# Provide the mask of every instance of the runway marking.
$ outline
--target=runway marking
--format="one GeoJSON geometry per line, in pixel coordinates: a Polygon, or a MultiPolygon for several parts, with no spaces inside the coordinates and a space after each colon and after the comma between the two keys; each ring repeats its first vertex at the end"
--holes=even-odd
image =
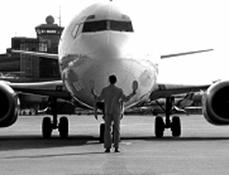
{"type": "Polygon", "coordinates": [[[123,142],[122,140],[121,144],[129,146],[130,145],[132,145],[132,142],[124,142],[126,141],[123,142]]]}

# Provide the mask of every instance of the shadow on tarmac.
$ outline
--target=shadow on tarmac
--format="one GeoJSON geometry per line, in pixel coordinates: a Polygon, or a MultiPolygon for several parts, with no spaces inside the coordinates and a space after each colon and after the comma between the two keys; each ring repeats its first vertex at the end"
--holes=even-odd
{"type": "Polygon", "coordinates": [[[100,144],[98,140],[98,138],[91,136],[79,135],[75,136],[71,136],[67,139],[62,139],[58,137],[53,137],[50,139],[44,139],[40,136],[38,135],[37,137],[36,135],[30,136],[26,135],[26,136],[21,135],[19,136],[0,136],[0,151],[14,150],[31,149],[53,148],[72,146],[80,146],[88,144],[100,144]]]}
{"type": "MultiPolygon", "coordinates": [[[[18,136],[0,136],[0,151],[16,150],[31,149],[53,148],[65,147],[70,146],[77,146],[101,144],[98,137],[94,136],[83,135],[71,136],[67,139],[62,139],[57,136],[50,139],[44,139],[40,136],[39,135],[35,136],[22,135],[18,136]]],[[[122,141],[129,140],[135,141],[138,140],[156,142],[184,142],[191,141],[189,142],[198,141],[196,142],[205,141],[224,141],[229,140],[229,137],[198,137],[177,137],[179,138],[168,137],[158,138],[150,136],[136,137],[135,136],[131,137],[127,137],[123,136],[121,139],[122,141]]],[[[87,154],[98,154],[96,153],[88,153],[87,151],[87,154]]],[[[79,154],[83,154],[85,153],[81,153],[79,154]]]]}
{"type": "Polygon", "coordinates": [[[182,141],[210,141],[225,140],[229,140],[229,137],[213,137],[209,136],[209,137],[204,136],[204,137],[199,136],[193,137],[178,137],[166,136],[162,138],[157,138],[153,136],[152,137],[148,136],[150,137],[122,137],[122,140],[137,140],[154,141],[165,141],[165,142],[169,141],[169,142],[173,141],[175,142],[180,141],[184,142],[182,141]]]}
{"type": "Polygon", "coordinates": [[[52,154],[36,155],[20,156],[12,156],[4,157],[4,159],[30,159],[45,158],[52,158],[59,157],[74,156],[80,156],[89,155],[93,155],[106,154],[103,152],[84,152],[80,153],[68,153],[52,154]]]}

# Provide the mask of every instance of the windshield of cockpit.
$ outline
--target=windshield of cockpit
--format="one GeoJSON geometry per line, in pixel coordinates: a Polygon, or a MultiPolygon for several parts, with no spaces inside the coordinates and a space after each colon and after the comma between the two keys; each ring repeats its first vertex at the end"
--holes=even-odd
{"type": "Polygon", "coordinates": [[[133,29],[131,21],[125,21],[107,20],[100,20],[96,21],[88,21],[84,22],[83,28],[82,32],[96,32],[109,30],[111,31],[128,32],[133,32],[133,29]]]}

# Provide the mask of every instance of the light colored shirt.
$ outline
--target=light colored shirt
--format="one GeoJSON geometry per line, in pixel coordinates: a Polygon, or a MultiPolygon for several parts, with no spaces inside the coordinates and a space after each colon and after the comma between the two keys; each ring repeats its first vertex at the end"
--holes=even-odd
{"type": "Polygon", "coordinates": [[[105,113],[108,114],[121,114],[122,112],[123,106],[123,102],[127,101],[134,95],[133,93],[128,96],[127,96],[124,94],[122,89],[114,85],[110,85],[104,88],[103,89],[99,97],[98,96],[98,100],[100,100],[104,101],[105,107],[105,113]]]}

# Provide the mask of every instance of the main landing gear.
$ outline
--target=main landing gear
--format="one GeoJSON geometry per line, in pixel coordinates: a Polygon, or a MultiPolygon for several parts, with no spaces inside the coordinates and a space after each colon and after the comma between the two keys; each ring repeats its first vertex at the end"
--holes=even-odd
{"type": "Polygon", "coordinates": [[[155,136],[158,138],[162,138],[164,134],[164,130],[167,129],[171,129],[172,135],[174,137],[179,137],[181,134],[181,125],[180,118],[177,116],[172,117],[172,121],[170,117],[170,116],[172,112],[173,102],[173,98],[171,97],[167,97],[166,100],[165,110],[158,102],[158,104],[165,112],[165,122],[161,116],[157,116],[155,119],[155,136]]]}
{"type": "Polygon", "coordinates": [[[57,109],[57,99],[55,98],[50,98],[50,102],[51,114],[53,115],[53,119],[52,121],[50,117],[44,117],[42,123],[42,132],[43,138],[45,138],[47,139],[51,137],[52,132],[54,129],[58,129],[60,137],[63,138],[67,138],[68,136],[69,129],[69,125],[68,118],[66,117],[62,117],[59,119],[59,123],[58,124],[57,109]]]}

